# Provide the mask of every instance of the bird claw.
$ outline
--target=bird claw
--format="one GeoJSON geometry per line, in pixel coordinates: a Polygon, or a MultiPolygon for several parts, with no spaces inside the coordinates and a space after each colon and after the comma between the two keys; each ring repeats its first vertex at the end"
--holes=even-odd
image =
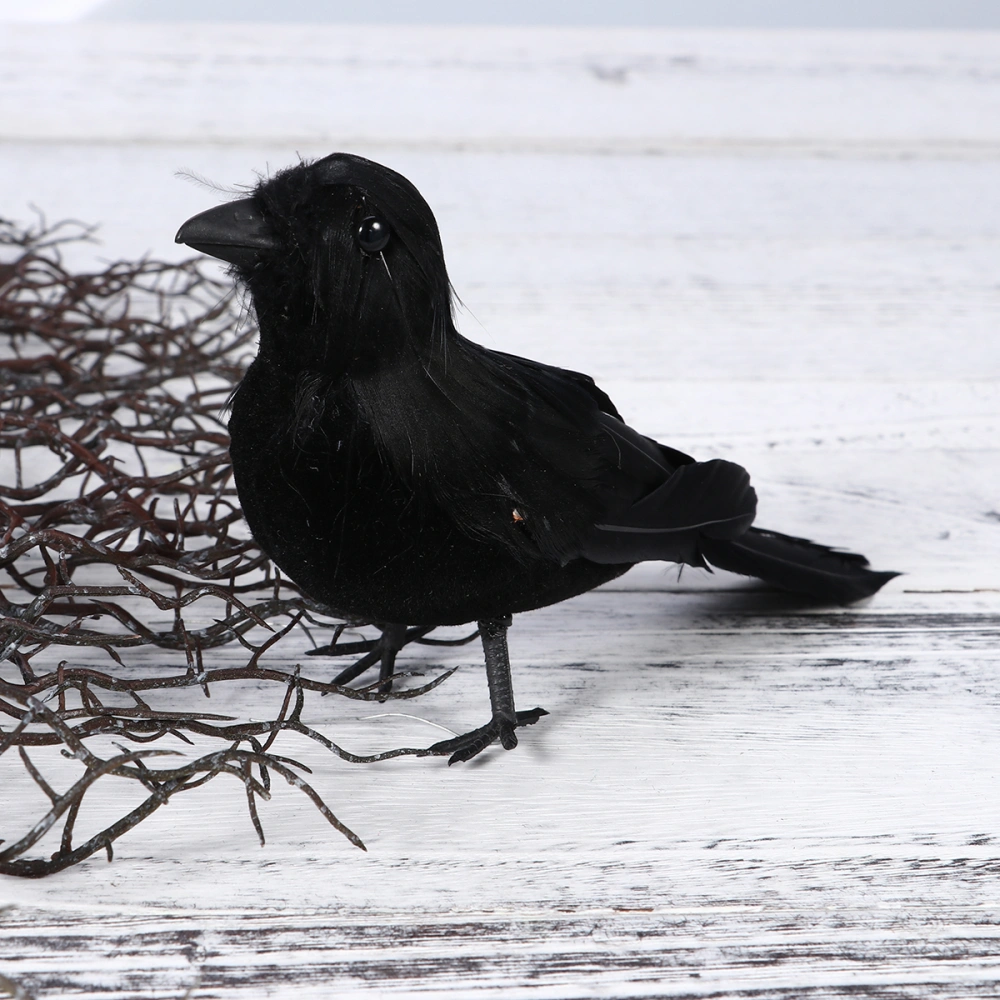
{"type": "Polygon", "coordinates": [[[377,625],[381,633],[378,639],[346,643],[336,643],[309,651],[306,655],[327,655],[336,656],[361,652],[365,654],[355,663],[341,671],[332,681],[337,685],[345,685],[376,664],[381,664],[378,690],[381,695],[388,695],[392,690],[396,655],[408,643],[422,640],[425,635],[432,630],[434,626],[422,626],[411,628],[399,624],[385,623],[377,625]]]}
{"type": "Polygon", "coordinates": [[[537,708],[530,710],[516,712],[514,721],[507,717],[494,716],[490,723],[457,737],[439,742],[428,748],[424,753],[441,755],[450,754],[449,765],[459,762],[470,760],[498,739],[505,750],[513,749],[518,743],[517,737],[514,731],[516,727],[534,724],[543,716],[548,714],[544,709],[537,708]]]}

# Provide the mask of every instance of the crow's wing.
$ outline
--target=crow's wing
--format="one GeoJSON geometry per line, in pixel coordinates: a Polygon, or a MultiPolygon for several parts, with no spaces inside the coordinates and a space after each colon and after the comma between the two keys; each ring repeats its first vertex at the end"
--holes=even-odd
{"type": "Polygon", "coordinates": [[[602,414],[600,418],[609,443],[615,448],[617,463],[618,500],[581,540],[580,555],[597,563],[615,563],[662,560],[704,566],[700,548],[701,538],[732,539],[741,536],[752,524],[756,511],[756,495],[747,472],[737,464],[721,460],[697,462],[682,453],[646,438],[615,418],[602,414]]]}
{"type": "MultiPolygon", "coordinates": [[[[756,498],[745,470],[733,463],[718,460],[700,463],[683,453],[647,438],[624,423],[610,399],[588,376],[506,354],[489,351],[490,385],[508,384],[502,398],[525,400],[528,410],[514,422],[523,427],[521,455],[533,453],[540,461],[521,467],[534,473],[535,481],[515,474],[504,476],[524,518],[522,529],[544,556],[564,563],[582,557],[600,563],[618,564],[656,559],[704,565],[698,546],[699,537],[734,538],[745,532],[754,519],[756,498]]],[[[507,469],[519,469],[519,462],[507,461],[507,469]]],[[[496,393],[486,393],[486,406],[496,393]]]]}
{"type": "Polygon", "coordinates": [[[576,423],[579,441],[594,440],[604,462],[597,482],[590,485],[588,495],[600,498],[600,512],[568,538],[565,533],[543,540],[544,547],[556,550],[561,561],[578,556],[598,563],[617,564],[661,560],[724,570],[761,579],[775,587],[804,595],[824,603],[847,604],[871,596],[898,573],[872,571],[864,556],[752,526],[757,498],[743,467],[720,459],[702,462],[642,435],[624,423],[609,398],[587,376],[507,356],[508,363],[516,363],[536,399],[544,398],[576,423]]]}
{"type": "Polygon", "coordinates": [[[396,432],[381,432],[384,459],[403,478],[409,476],[469,536],[501,545],[526,562],[540,558],[566,564],[576,559],[615,565],[657,560],[723,568],[828,602],[845,603],[873,593],[895,574],[872,572],[861,556],[751,527],[756,509],[756,496],[745,469],[728,461],[695,462],[690,456],[645,437],[621,421],[611,400],[585,375],[489,350],[457,336],[449,353],[447,370],[433,372],[433,393],[422,384],[402,392],[398,380],[366,410],[373,425],[384,424],[397,409],[396,432]]]}

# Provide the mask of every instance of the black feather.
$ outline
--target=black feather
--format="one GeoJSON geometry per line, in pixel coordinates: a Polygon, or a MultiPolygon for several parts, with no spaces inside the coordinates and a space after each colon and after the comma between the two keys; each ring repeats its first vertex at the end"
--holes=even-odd
{"type": "Polygon", "coordinates": [[[807,540],[757,528],[751,528],[737,539],[726,540],[705,537],[701,543],[701,552],[712,566],[736,573],[759,578],[782,589],[806,595],[824,603],[849,604],[871,596],[899,573],[871,570],[867,559],[861,555],[824,546],[807,540]]]}

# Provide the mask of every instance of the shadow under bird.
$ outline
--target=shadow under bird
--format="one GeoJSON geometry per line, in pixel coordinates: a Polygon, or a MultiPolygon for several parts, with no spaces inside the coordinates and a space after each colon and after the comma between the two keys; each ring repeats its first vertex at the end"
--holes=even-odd
{"type": "Polygon", "coordinates": [[[477,622],[484,649],[493,718],[481,728],[429,748],[456,761],[470,759],[497,739],[508,750],[517,744],[516,728],[537,721],[544,710],[515,711],[506,638],[511,615],[563,601],[617,577],[642,560],[659,560],[731,570],[825,603],[846,604],[872,595],[896,573],[871,571],[865,557],[753,527],[757,500],[745,469],[725,460],[701,462],[632,430],[589,376],[481,347],[460,335],[452,320],[452,294],[435,217],[415,187],[399,173],[358,156],[338,153],[295,166],[259,183],[251,197],[204,211],[182,225],[176,240],[227,262],[250,293],[260,326],[260,350],[233,397],[230,427],[234,477],[246,520],[259,546],[310,596],[346,619],[376,623],[383,633],[362,659],[336,677],[343,684],[380,661],[382,690],[390,689],[397,650],[437,626],[477,622]]]}

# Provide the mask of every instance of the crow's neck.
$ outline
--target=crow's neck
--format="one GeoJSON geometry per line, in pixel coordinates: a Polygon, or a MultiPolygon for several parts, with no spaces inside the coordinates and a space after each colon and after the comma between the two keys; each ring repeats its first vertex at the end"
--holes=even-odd
{"type": "Polygon", "coordinates": [[[258,311],[260,334],[259,354],[262,359],[287,374],[310,372],[321,374],[334,381],[401,379],[408,382],[407,372],[429,371],[441,367],[447,353],[448,331],[443,331],[435,337],[432,318],[408,328],[391,320],[368,329],[320,315],[308,315],[299,309],[274,314],[258,311]]]}

